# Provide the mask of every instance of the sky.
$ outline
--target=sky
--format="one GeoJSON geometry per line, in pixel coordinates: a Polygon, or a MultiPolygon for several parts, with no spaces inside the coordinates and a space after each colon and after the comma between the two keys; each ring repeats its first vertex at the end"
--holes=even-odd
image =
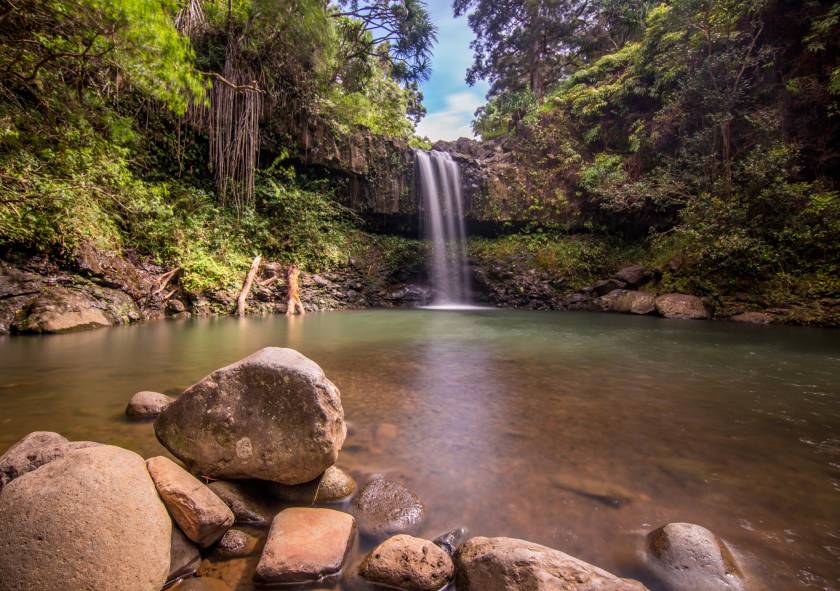
{"type": "Polygon", "coordinates": [[[432,60],[432,72],[429,80],[421,85],[427,114],[417,127],[418,136],[428,136],[432,140],[452,140],[461,137],[474,137],[470,124],[476,109],[484,103],[484,97],[488,88],[486,82],[479,82],[470,88],[465,81],[466,71],[472,62],[472,52],[469,45],[474,36],[468,25],[466,17],[454,18],[451,0],[425,0],[430,14],[438,29],[438,40],[432,60]]]}

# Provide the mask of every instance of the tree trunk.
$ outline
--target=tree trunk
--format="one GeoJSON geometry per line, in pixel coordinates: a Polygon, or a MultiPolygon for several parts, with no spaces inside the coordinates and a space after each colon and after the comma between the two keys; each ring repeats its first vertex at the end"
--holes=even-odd
{"type": "Polygon", "coordinates": [[[246,301],[261,261],[261,256],[257,255],[253,260],[240,293],[237,300],[237,314],[244,317],[246,309],[246,301]]]}

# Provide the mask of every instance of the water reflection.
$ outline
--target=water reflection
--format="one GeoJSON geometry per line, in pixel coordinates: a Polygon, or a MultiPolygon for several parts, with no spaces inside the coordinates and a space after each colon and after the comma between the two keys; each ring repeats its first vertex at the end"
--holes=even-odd
{"type": "Polygon", "coordinates": [[[838,588],[840,543],[840,340],[837,331],[746,326],[581,314],[554,314],[480,310],[459,312],[393,311],[316,314],[301,318],[208,319],[157,323],[68,335],[0,340],[0,450],[32,430],[55,430],[75,439],[93,439],[125,446],[147,455],[162,453],[149,424],[128,423],[121,418],[126,401],[136,389],[180,390],[213,370],[269,345],[293,347],[316,360],[340,389],[351,431],[339,462],[360,479],[379,471],[398,477],[419,493],[431,510],[423,535],[430,537],[462,525],[474,534],[522,537],[556,547],[626,576],[639,575],[636,549],[642,533],[667,521],[693,521],[712,529],[732,542],[772,589],[838,588]]]}

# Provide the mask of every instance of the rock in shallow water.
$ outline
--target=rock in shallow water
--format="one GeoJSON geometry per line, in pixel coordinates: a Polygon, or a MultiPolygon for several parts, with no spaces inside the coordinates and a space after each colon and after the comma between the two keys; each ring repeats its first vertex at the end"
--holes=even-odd
{"type": "Polygon", "coordinates": [[[454,576],[454,566],[448,553],[433,542],[423,539],[401,534],[388,539],[372,550],[360,565],[360,575],[373,582],[409,591],[438,591],[454,576]]]}
{"type": "Polygon", "coordinates": [[[315,581],[338,573],[351,546],[355,533],[355,521],[351,515],[330,509],[312,508],[290,508],[282,511],[274,518],[264,549],[256,569],[255,579],[264,584],[302,583],[315,581]]]}
{"type": "Polygon", "coordinates": [[[138,419],[157,417],[162,411],[172,403],[176,399],[160,393],[151,391],[141,391],[134,394],[131,398],[126,408],[125,413],[128,417],[138,419]]]}
{"type": "Polygon", "coordinates": [[[163,456],[147,459],[147,468],[161,498],[175,521],[188,538],[205,548],[219,539],[234,523],[234,515],[225,503],[210,489],[175,463],[163,456]]]}
{"type": "Polygon", "coordinates": [[[708,319],[710,316],[701,299],[695,296],[683,294],[674,293],[662,295],[656,298],[655,303],[656,309],[659,314],[667,318],[684,319],[708,319]]]}
{"type": "Polygon", "coordinates": [[[259,527],[268,526],[271,520],[271,511],[264,501],[264,497],[268,494],[267,488],[270,484],[262,481],[220,481],[212,481],[208,486],[231,510],[234,514],[236,523],[247,524],[259,527]]]}
{"type": "Polygon", "coordinates": [[[636,581],[619,578],[604,570],[556,550],[523,540],[501,537],[497,538],[475,537],[464,543],[459,549],[456,555],[457,588],[461,591],[521,591],[526,589],[536,591],[646,591],[646,587],[636,581]]]}
{"type": "Polygon", "coordinates": [[[605,311],[645,315],[654,313],[656,309],[655,304],[655,297],[651,294],[643,292],[620,289],[616,289],[601,297],[596,301],[605,311]]]}
{"type": "Polygon", "coordinates": [[[229,529],[222,537],[219,541],[216,547],[216,552],[223,557],[237,557],[246,556],[249,552],[249,540],[247,534],[241,530],[233,529],[229,529]]]}
{"type": "Polygon", "coordinates": [[[354,500],[353,508],[358,521],[361,534],[375,538],[382,538],[401,533],[410,533],[417,530],[425,518],[426,509],[419,497],[401,484],[384,478],[374,478],[365,485],[354,500]]]}
{"type": "Polygon", "coordinates": [[[201,561],[201,556],[198,547],[191,542],[177,526],[172,526],[172,537],[170,555],[170,571],[166,581],[173,581],[180,578],[191,575],[197,571],[201,561]]]}
{"type": "Polygon", "coordinates": [[[106,589],[116,591],[158,591],[166,581],[169,570],[172,523],[140,456],[118,447],[102,445],[68,452],[65,456],[20,477],[8,484],[0,495],[0,532],[0,591],[29,591],[37,589],[106,589]]]}
{"type": "Polygon", "coordinates": [[[709,530],[698,525],[686,523],[670,523],[648,534],[647,541],[648,558],[655,574],[666,582],[668,588],[674,591],[740,591],[744,589],[743,576],[732,554],[725,544],[709,530]]]}
{"type": "Polygon", "coordinates": [[[236,363],[217,370],[189,388],[171,405],[162,412],[155,423],[155,432],[162,444],[190,467],[191,471],[218,478],[255,478],[289,484],[300,484],[313,480],[334,464],[346,434],[339,391],[326,377],[318,365],[294,350],[270,347],[263,349],[236,363]]]}
{"type": "Polygon", "coordinates": [[[349,498],[355,491],[357,486],[355,480],[341,469],[331,465],[322,476],[308,483],[293,486],[277,484],[270,485],[271,493],[278,499],[292,503],[313,504],[339,503],[349,498]]]}

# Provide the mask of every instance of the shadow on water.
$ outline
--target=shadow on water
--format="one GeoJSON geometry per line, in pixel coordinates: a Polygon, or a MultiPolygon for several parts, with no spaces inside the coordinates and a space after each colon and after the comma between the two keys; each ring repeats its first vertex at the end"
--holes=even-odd
{"type": "MultiPolygon", "coordinates": [[[[732,544],[747,566],[770,589],[840,589],[840,333],[830,330],[750,326],[603,315],[489,310],[449,311],[410,310],[334,313],[295,318],[227,318],[164,322],[69,335],[0,339],[0,450],[32,430],[54,430],[74,439],[97,440],[127,447],[147,456],[163,453],[148,423],[128,423],[121,417],[127,399],[136,390],[178,391],[221,366],[268,345],[293,347],[317,361],[340,389],[351,432],[338,462],[362,482],[375,472],[401,479],[422,497],[430,510],[422,535],[430,538],[455,527],[466,526],[473,535],[521,537],[562,550],[624,576],[645,577],[638,554],[644,533],[668,521],[693,521],[714,530],[732,544]]],[[[205,584],[217,577],[219,588],[248,589],[256,558],[204,564],[205,584]]],[[[336,588],[347,590],[365,587],[349,575],[336,588]]],[[[371,544],[360,544],[350,559],[356,565],[371,544]]]]}

